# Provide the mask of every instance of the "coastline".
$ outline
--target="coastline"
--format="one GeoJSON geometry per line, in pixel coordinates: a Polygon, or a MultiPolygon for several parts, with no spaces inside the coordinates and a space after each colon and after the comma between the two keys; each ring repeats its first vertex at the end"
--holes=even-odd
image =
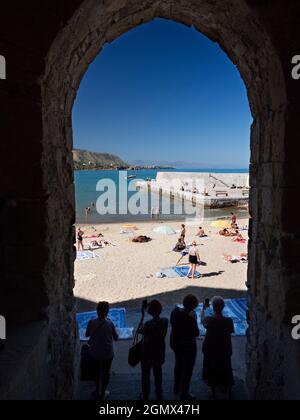
{"type": "MultiPolygon", "coordinates": [[[[153,191],[151,192],[147,189],[143,191],[138,189],[135,191],[132,190],[132,181],[128,180],[128,191],[123,192],[127,184],[124,185],[124,177],[120,178],[118,171],[76,171],[75,176],[76,206],[76,222],[82,224],[86,224],[130,222],[134,223],[137,221],[144,222],[150,220],[150,212],[152,207],[157,207],[157,199],[154,200],[156,204],[152,205],[152,196],[161,193],[153,191]],[[127,192],[129,201],[136,193],[144,194],[148,202],[148,215],[124,215],[110,214],[101,216],[94,210],[86,219],[85,212],[85,208],[92,207],[92,203],[96,203],[101,195],[101,190],[97,191],[100,180],[103,185],[115,184],[116,190],[114,204],[118,212],[119,206],[119,201],[127,192]]],[[[209,195],[197,201],[201,207],[204,203],[205,211],[204,215],[206,220],[211,220],[216,217],[228,216],[233,211],[240,213],[239,208],[239,199],[244,197],[236,197],[238,190],[230,190],[223,196],[216,196],[219,190],[224,190],[224,183],[221,179],[228,179],[230,184],[235,183],[239,185],[239,178],[247,179],[249,173],[243,172],[238,174],[226,172],[224,170],[223,175],[215,176],[208,178],[210,183],[220,184],[216,188],[210,195],[210,185],[207,185],[207,191],[209,195]],[[208,197],[215,206],[206,206],[208,197]],[[220,210],[219,213],[214,210],[220,210]]],[[[130,171],[128,174],[138,173],[138,178],[133,182],[137,185],[139,181],[147,183],[146,179],[155,179],[165,177],[167,181],[173,178],[174,173],[186,183],[186,177],[197,180],[208,175],[198,170],[192,173],[171,171],[166,173],[153,170],[148,171],[144,170],[142,171],[130,171]]],[[[188,196],[181,197],[181,193],[177,196],[171,196],[171,213],[174,213],[174,205],[180,205],[184,197],[186,203],[190,202],[188,194],[192,195],[192,202],[199,196],[188,192],[190,188],[186,188],[184,194],[188,196]]],[[[164,221],[183,221],[185,217],[177,214],[171,214],[160,218],[164,221]]],[[[166,184],[161,181],[162,187],[166,184]]],[[[162,195],[160,199],[162,207],[162,195]]],[[[241,217],[246,214],[240,214],[241,217]]]]}
{"type": "MultiPolygon", "coordinates": [[[[169,217],[161,217],[158,219],[151,219],[150,215],[143,216],[143,219],[136,218],[135,216],[128,216],[122,219],[122,215],[118,215],[114,216],[114,219],[110,219],[109,216],[104,216],[104,217],[103,220],[96,221],[92,219],[92,216],[90,221],[83,216],[82,218],[78,218],[78,214],[75,224],[76,225],[84,226],[110,224],[113,225],[130,223],[134,224],[139,223],[149,223],[149,224],[157,222],[162,224],[165,223],[175,223],[180,224],[186,222],[186,216],[178,217],[172,215],[168,218],[169,217]]],[[[250,217],[247,209],[231,207],[226,208],[218,209],[210,209],[210,216],[206,216],[202,222],[203,224],[211,222],[215,220],[221,220],[230,218],[231,212],[235,212],[238,218],[243,219],[249,219],[250,217]]],[[[99,219],[103,216],[98,215],[99,219]]],[[[199,223],[197,220],[195,224],[199,223]]]]}

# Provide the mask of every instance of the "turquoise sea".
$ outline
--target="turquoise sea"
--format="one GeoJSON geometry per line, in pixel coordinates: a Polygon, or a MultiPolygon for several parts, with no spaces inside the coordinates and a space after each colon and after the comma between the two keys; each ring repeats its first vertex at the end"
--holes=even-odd
{"type": "MultiPolygon", "coordinates": [[[[104,170],[102,171],[75,171],[76,212],[76,222],[81,224],[86,223],[90,224],[119,222],[150,221],[150,211],[148,215],[114,214],[99,215],[93,205],[96,204],[99,197],[102,193],[96,190],[97,183],[101,180],[106,179],[112,180],[116,185],[117,190],[116,199],[117,209],[119,204],[119,179],[120,173],[117,171],[104,170]],[[87,217],[84,208],[91,207],[92,211],[87,217]]],[[[162,170],[165,172],[188,172],[203,173],[207,172],[212,173],[249,173],[248,169],[229,170],[216,169],[194,170],[177,170],[162,170]]],[[[138,171],[128,171],[128,175],[134,175],[137,179],[146,180],[147,178],[156,179],[157,170],[140,170],[138,171]]],[[[232,208],[227,209],[215,210],[205,210],[205,218],[212,219],[225,216],[229,216],[232,208]]],[[[174,201],[171,205],[171,215],[161,216],[161,220],[184,220],[185,216],[179,216],[172,213],[174,206],[174,201]]],[[[237,211],[238,215],[243,216],[247,215],[246,211],[237,211]]],[[[135,193],[129,191],[128,200],[135,193]]],[[[151,204],[149,204],[149,209],[151,208],[151,204]]],[[[146,191],[144,194],[148,194],[146,191]]]]}

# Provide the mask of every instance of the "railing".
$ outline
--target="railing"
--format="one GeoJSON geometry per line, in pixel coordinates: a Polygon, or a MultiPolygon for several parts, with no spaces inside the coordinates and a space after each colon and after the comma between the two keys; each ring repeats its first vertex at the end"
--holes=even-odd
{"type": "Polygon", "coordinates": [[[218,182],[222,183],[225,187],[230,188],[231,188],[230,186],[223,181],[214,176],[210,174],[209,173],[209,177],[214,179],[218,182]]]}

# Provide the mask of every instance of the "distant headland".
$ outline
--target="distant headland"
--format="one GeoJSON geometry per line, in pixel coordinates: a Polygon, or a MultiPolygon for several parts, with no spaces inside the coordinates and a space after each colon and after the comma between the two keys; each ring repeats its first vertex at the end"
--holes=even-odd
{"type": "Polygon", "coordinates": [[[77,170],[129,170],[152,169],[175,169],[170,166],[144,165],[133,165],[126,162],[118,156],[112,154],[106,153],[101,153],[78,149],[74,149],[73,152],[74,169],[77,170]]]}

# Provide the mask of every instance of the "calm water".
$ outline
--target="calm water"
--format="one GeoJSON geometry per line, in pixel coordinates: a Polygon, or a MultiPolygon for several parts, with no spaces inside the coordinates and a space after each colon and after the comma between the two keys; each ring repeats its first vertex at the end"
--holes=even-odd
{"type": "MultiPolygon", "coordinates": [[[[110,179],[116,183],[117,189],[117,209],[119,204],[119,171],[75,171],[76,208],[76,217],[77,223],[100,223],[121,222],[146,221],[150,221],[150,216],[140,214],[134,216],[130,214],[126,215],[99,215],[95,209],[87,218],[85,214],[85,207],[92,207],[92,203],[96,203],[101,193],[95,189],[97,184],[101,179],[110,179]]],[[[205,170],[164,170],[164,172],[187,172],[202,173],[206,172],[215,173],[247,173],[248,169],[242,170],[223,170],[207,169],[205,170]]],[[[139,171],[128,171],[128,175],[135,175],[136,179],[146,180],[147,178],[156,179],[157,170],[141,170],[139,171]]],[[[225,216],[229,216],[232,209],[211,210],[207,209],[205,212],[205,218],[212,219],[225,216]]],[[[171,204],[171,215],[161,217],[161,220],[183,220],[185,216],[179,216],[172,213],[174,209],[174,201],[171,204]]],[[[247,212],[242,210],[236,212],[241,216],[247,216],[247,212]]],[[[128,192],[128,200],[135,192],[128,192]]],[[[149,195],[146,191],[141,194],[149,195]]],[[[148,207],[151,208],[151,203],[148,207]]]]}

